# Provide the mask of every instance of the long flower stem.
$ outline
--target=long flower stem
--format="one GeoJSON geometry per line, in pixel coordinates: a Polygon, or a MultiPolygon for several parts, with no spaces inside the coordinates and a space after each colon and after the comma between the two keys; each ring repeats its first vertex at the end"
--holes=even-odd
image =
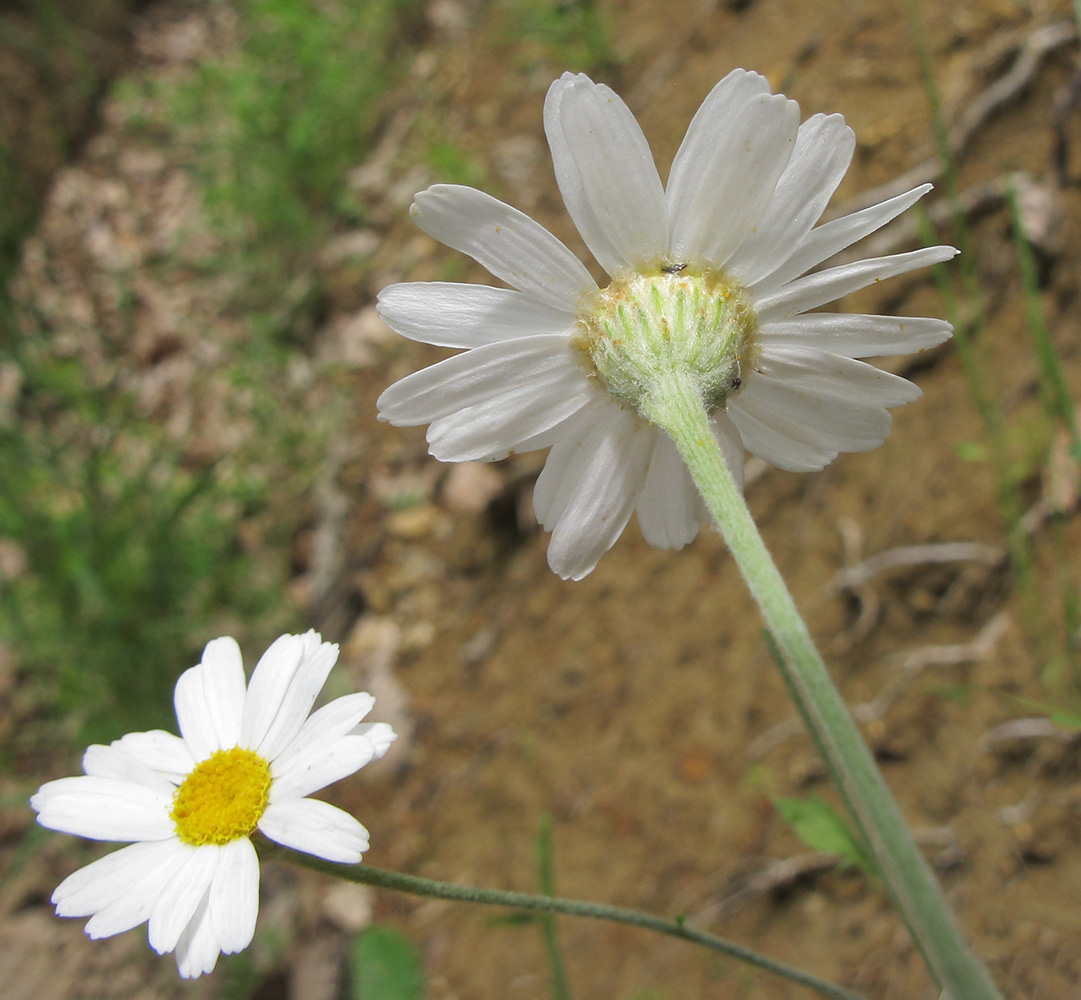
{"type": "Polygon", "coordinates": [[[687,926],[681,918],[671,921],[630,909],[557,897],[458,885],[367,866],[335,863],[311,855],[295,852],[266,841],[259,841],[259,852],[266,858],[286,861],[353,882],[404,893],[463,902],[507,907],[525,911],[571,915],[624,924],[698,944],[806,987],[834,1000],[868,1000],[865,996],[836,985],[724,939],[687,926]]]}
{"type": "Polygon", "coordinates": [[[781,654],[777,661],[786,673],[785,681],[858,826],[867,839],[879,870],[938,986],[954,1000],[1002,1000],[985,967],[971,955],[934,876],[907,829],[897,807],[824,664],[786,586],[761,537],[715,439],[696,387],[675,374],[665,385],[657,387],[644,413],[672,437],[739,567],[781,654]]]}

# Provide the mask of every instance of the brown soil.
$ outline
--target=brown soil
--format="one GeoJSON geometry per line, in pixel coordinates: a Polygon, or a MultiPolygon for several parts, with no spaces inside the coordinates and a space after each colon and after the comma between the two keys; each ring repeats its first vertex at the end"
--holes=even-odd
{"type": "MultiPolygon", "coordinates": [[[[674,915],[880,998],[936,997],[884,894],[856,874],[824,870],[773,812],[768,796],[827,790],[811,745],[782,727],[793,712],[761,639],[759,618],[719,537],[707,531],[680,554],[649,549],[633,524],[583,583],[562,583],[545,566],[546,536],[533,526],[528,497],[541,457],[523,456],[497,466],[442,467],[426,456],[422,429],[402,431],[376,423],[374,399],[389,382],[440,357],[440,352],[383,335],[370,319],[373,293],[391,280],[445,277],[454,254],[415,232],[404,213],[413,190],[437,179],[426,167],[403,175],[418,114],[437,118],[487,170],[499,195],[533,214],[585,255],[561,207],[542,142],[541,107],[546,86],[564,67],[513,47],[486,3],[432,4],[432,29],[389,116],[385,141],[356,179],[371,194],[375,260],[357,283],[345,264],[327,264],[336,298],[319,350],[350,365],[351,411],[326,489],[312,498],[312,525],[296,543],[307,563],[295,591],[312,622],[343,644],[343,663],[379,696],[384,713],[403,692],[402,741],[383,770],[335,792],[372,830],[370,863],[445,880],[530,891],[536,887],[534,845],[541,816],[552,815],[559,892],[674,915]],[[800,859],[797,877],[770,879],[783,859],[800,859]],[[418,490],[422,503],[394,511],[387,500],[418,490]]],[[[880,450],[841,459],[814,477],[757,468],[748,501],[848,701],[862,710],[866,734],[906,817],[937,868],[962,925],[1010,998],[1066,999],[1081,992],[1081,746],[1040,729],[1011,738],[995,727],[1026,712],[1011,695],[1044,702],[1061,697],[1039,679],[1049,651],[1065,644],[1053,605],[1056,550],[1078,588],[1077,468],[1056,460],[1025,475],[1024,496],[1046,515],[1035,530],[1043,603],[1019,601],[1003,560],[970,559],[897,568],[847,591],[833,585],[845,566],[898,546],[959,542],[1003,546],[988,466],[959,458],[958,445],[982,439],[955,349],[948,346],[922,358],[885,365],[917,379],[926,397],[895,414],[895,432],[880,450]]],[[[902,0],[805,4],[610,0],[607,11],[620,66],[609,78],[638,115],[664,173],[690,117],[713,83],[735,65],[758,69],[809,113],[843,111],[861,141],[838,205],[921,164],[931,155],[930,122],[902,0]]],[[[1022,170],[1032,181],[1030,234],[1044,263],[1043,306],[1075,399],[1081,398],[1081,130],[1076,110],[1065,118],[1065,147],[1057,139],[1056,101],[1078,72],[1076,41],[1047,55],[1019,96],[982,123],[961,157],[961,190],[987,194],[970,218],[989,322],[977,347],[1009,423],[1027,429],[1041,424],[1035,365],[999,179],[1022,170]]],[[[559,927],[577,997],[797,998],[805,992],[683,944],[610,925],[563,919],[559,927]]],[[[531,927],[493,926],[490,911],[379,894],[374,915],[399,925],[423,950],[431,998],[541,998],[548,989],[540,935],[531,927]]],[[[933,56],[951,121],[973,107],[1037,28],[1069,19],[1067,3],[925,5],[933,56]]],[[[44,918],[48,888],[73,862],[53,840],[7,891],[7,926],[71,959],[66,996],[177,995],[168,960],[156,963],[142,994],[101,981],[112,952],[140,957],[139,931],[109,946],[85,944],[76,926],[44,918]]],[[[350,920],[327,882],[269,873],[264,921],[301,929],[264,996],[315,997],[350,920]]],[[[918,315],[942,312],[929,275],[870,289],[847,307],[918,315]]],[[[67,177],[98,177],[125,162],[122,132],[106,133],[67,177]]],[[[139,194],[137,170],[116,176],[130,212],[152,213],[170,169],[160,164],[152,193],[139,194]]],[[[79,213],[70,197],[47,212],[40,240],[79,213]]],[[[472,264],[453,277],[491,280],[472,264]]]]}

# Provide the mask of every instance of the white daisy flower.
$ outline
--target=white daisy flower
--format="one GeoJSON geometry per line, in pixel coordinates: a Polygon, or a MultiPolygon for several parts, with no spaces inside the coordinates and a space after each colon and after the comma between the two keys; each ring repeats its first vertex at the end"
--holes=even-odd
{"type": "Polygon", "coordinates": [[[337,657],[339,648],[313,632],[279,637],[261,657],[246,688],[240,647],[228,636],[207,643],[200,663],[180,676],[173,695],[181,737],[160,730],[128,734],[110,745],[90,745],[83,758],[84,775],[47,782],[30,800],[42,826],[90,839],[131,843],[68,876],[51,896],[59,917],[91,917],[84,930],[94,939],[111,936],[148,921],[149,944],[160,954],[175,950],[180,976],[190,979],[213,970],[219,954],[242,951],[252,940],[258,911],[259,863],[250,837],[256,829],[281,845],[338,862],[357,863],[369,845],[367,831],[355,818],[330,804],[306,797],[384,754],[396,736],[386,723],[359,724],[375,702],[366,692],[339,698],[308,715],[337,657]]]}
{"type": "Polygon", "coordinates": [[[496,460],[515,452],[552,447],[533,494],[537,517],[552,534],[548,563],[563,578],[586,576],[636,511],[645,540],[658,547],[681,548],[695,536],[707,512],[669,437],[649,422],[648,392],[658,365],[674,364],[694,379],[732,473],[741,484],[745,449],[786,470],[820,470],[840,453],[868,450],[882,443],[892,426],[888,409],[919,397],[916,385],[855,359],[926,350],[950,337],[950,324],[937,320],[809,311],[885,278],[947,260],[957,251],[941,246],[809,271],[905,211],[930,189],[930,184],[820,226],[815,226],[850,163],[855,137],[840,115],[815,115],[801,125],[797,103],[772,93],[759,74],[736,69],[716,85],[694,117],[663,187],[641,128],[617,94],[582,75],[564,74],[548,91],[543,118],[560,192],[579,233],[612,282],[600,290],[586,268],[560,241],[528,216],[473,188],[438,184],[417,195],[410,212],[424,232],[477,260],[512,289],[441,282],[392,284],[379,295],[379,311],[389,326],[404,337],[465,352],[400,380],[380,395],[380,418],[397,425],[429,424],[430,454],[444,461],[496,460]]]}

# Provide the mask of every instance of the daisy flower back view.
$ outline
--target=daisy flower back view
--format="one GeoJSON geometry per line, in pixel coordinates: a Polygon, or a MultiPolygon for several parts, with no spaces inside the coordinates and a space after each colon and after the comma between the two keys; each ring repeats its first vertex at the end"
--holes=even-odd
{"type": "Polygon", "coordinates": [[[305,797],[385,754],[395,736],[389,725],[360,723],[375,701],[368,693],[347,694],[308,715],[338,655],[338,648],[311,632],[279,637],[260,659],[246,688],[239,646],[228,636],[209,642],[198,665],[186,671],[177,682],[174,699],[181,737],[162,731],[131,733],[108,745],[91,745],[83,756],[84,775],[47,782],[30,800],[42,826],[90,839],[130,843],[65,878],[52,896],[58,916],[90,917],[85,929],[91,938],[107,937],[148,922],[149,945],[159,954],[175,950],[180,976],[191,979],[213,970],[220,953],[237,953],[251,943],[258,913],[259,863],[250,837],[256,830],[281,845],[337,862],[357,863],[369,845],[367,831],[355,818],[330,804],[305,797]]]}
{"type": "Polygon", "coordinates": [[[657,396],[674,377],[698,398],[736,484],[741,484],[745,449],[784,470],[820,470],[840,453],[870,450],[883,442],[892,425],[888,409],[919,397],[917,386],[856,359],[920,351],[948,339],[952,327],[942,320],[809,311],[872,283],[951,258],[957,251],[941,246],[811,270],[892,220],[930,190],[930,184],[822,225],[816,225],[851,161],[856,139],[841,115],[814,115],[801,125],[796,102],[772,93],[762,75],[736,69],[718,83],[695,114],[663,187],[643,133],[628,108],[610,88],[569,72],[550,85],[543,120],[559,189],[582,239],[612,281],[601,290],[581,261],[536,221],[476,189],[440,183],[417,195],[410,212],[421,229],[444,244],[468,254],[512,288],[437,282],[399,283],[382,290],[377,304],[385,323],[404,337],[465,352],[408,376],[387,389],[378,400],[380,418],[397,425],[428,425],[430,453],[442,461],[498,460],[513,452],[552,448],[533,492],[536,517],[551,534],[548,563],[561,577],[579,579],[590,572],[636,511],[643,535],[654,547],[681,548],[694,538],[708,512],[670,437],[659,428],[657,396]]]}

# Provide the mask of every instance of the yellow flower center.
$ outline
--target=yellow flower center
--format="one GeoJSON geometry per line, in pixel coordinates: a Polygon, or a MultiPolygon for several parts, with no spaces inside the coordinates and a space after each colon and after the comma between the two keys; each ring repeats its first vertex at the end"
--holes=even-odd
{"type": "Polygon", "coordinates": [[[197,765],[176,790],[171,815],[180,841],[193,846],[212,844],[221,845],[251,834],[266,807],[271,780],[269,764],[252,750],[235,747],[228,750],[219,750],[197,765]]]}
{"type": "Polygon", "coordinates": [[[599,376],[610,393],[648,417],[652,395],[671,376],[690,381],[708,412],[721,409],[754,370],[758,357],[758,328],[754,310],[742,288],[722,272],[688,264],[668,264],[651,272],[624,275],[582,303],[571,343],[581,352],[583,364],[589,374],[599,376]]]}

